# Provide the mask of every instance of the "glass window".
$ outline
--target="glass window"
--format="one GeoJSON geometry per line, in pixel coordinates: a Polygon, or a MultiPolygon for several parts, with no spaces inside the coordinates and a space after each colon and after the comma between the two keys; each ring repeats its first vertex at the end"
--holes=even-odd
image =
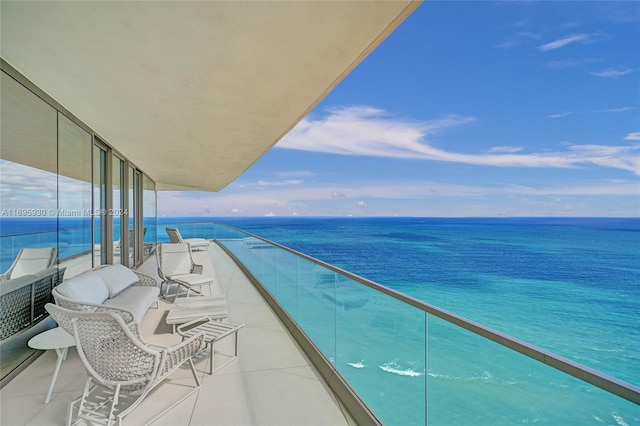
{"type": "Polygon", "coordinates": [[[138,238],[137,233],[138,226],[136,224],[138,207],[134,189],[135,183],[135,177],[136,175],[135,170],[132,166],[128,166],[128,206],[127,215],[128,229],[131,234],[132,242],[128,248],[129,258],[128,265],[133,267],[136,263],[136,250],[138,238]]]}
{"type": "Polygon", "coordinates": [[[107,181],[106,172],[106,152],[100,145],[94,145],[93,162],[93,235],[94,239],[93,243],[94,251],[94,265],[104,264],[108,263],[108,254],[106,248],[106,244],[108,240],[107,225],[107,194],[106,185],[107,181]]]}
{"type": "Polygon", "coordinates": [[[144,237],[144,255],[147,255],[154,249],[157,242],[157,225],[156,202],[156,195],[155,184],[148,176],[144,175],[143,180],[143,215],[144,237]]]}
{"type": "Polygon", "coordinates": [[[129,240],[126,223],[122,223],[125,202],[122,197],[125,193],[121,190],[124,186],[124,161],[113,155],[112,164],[112,206],[110,210],[113,230],[113,263],[118,263],[127,264],[127,258],[126,253],[128,252],[129,240]]]}
{"type": "Polygon", "coordinates": [[[70,278],[92,267],[91,208],[91,135],[60,113],[58,119],[58,196],[59,256],[62,261],[69,260],[65,277],[70,278]]]}
{"type": "MultiPolygon", "coordinates": [[[[57,216],[57,111],[5,73],[0,72],[0,115],[0,211],[0,273],[3,280],[17,280],[12,284],[2,283],[2,317],[0,325],[0,366],[3,379],[35,351],[27,346],[28,337],[35,334],[35,327],[46,315],[43,306],[51,297],[51,280],[27,279],[17,268],[15,272],[11,267],[21,249],[49,249],[52,254],[58,247],[57,216]]],[[[40,267],[45,269],[48,263],[48,256],[40,267]]],[[[51,272],[57,276],[55,268],[51,272]]]]}

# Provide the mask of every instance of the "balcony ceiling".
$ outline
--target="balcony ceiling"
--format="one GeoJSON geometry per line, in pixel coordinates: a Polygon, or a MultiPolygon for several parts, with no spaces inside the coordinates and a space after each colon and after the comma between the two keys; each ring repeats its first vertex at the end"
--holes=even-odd
{"type": "Polygon", "coordinates": [[[3,59],[90,127],[101,137],[155,180],[159,190],[184,189],[218,191],[238,177],[293,127],[420,4],[416,1],[394,1],[131,1],[127,2],[19,1],[1,1],[1,55],[3,59]]]}

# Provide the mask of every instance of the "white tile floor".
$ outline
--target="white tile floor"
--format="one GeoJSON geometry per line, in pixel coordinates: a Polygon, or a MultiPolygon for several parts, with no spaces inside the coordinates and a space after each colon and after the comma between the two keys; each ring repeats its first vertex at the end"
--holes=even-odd
{"type": "MultiPolygon", "coordinates": [[[[332,393],[253,286],[237,267],[216,244],[212,244],[208,252],[195,252],[196,262],[202,262],[206,268],[215,268],[219,283],[219,291],[226,295],[229,305],[229,322],[244,323],[245,327],[239,332],[239,358],[214,375],[204,374],[209,362],[202,356],[196,366],[202,379],[202,388],[153,424],[160,425],[346,425],[354,423],[332,393]]],[[[82,393],[86,375],[76,351],[72,347],[67,360],[63,363],[50,403],[45,405],[44,400],[51,378],[56,357],[54,351],[48,351],[0,391],[0,425],[5,426],[21,425],[38,426],[65,424],[68,403],[82,393]]],[[[193,380],[188,370],[178,370],[163,384],[156,388],[138,408],[125,418],[124,425],[141,425],[169,403],[179,398],[181,392],[186,393],[193,380]]],[[[143,336],[151,343],[171,345],[180,341],[179,336],[171,333],[171,327],[163,321],[171,305],[161,300],[158,309],[151,307],[142,324],[143,336]]],[[[233,338],[229,337],[215,345],[221,362],[224,353],[233,353],[233,338]]],[[[144,264],[139,270],[157,277],[155,259],[144,264]]]]}

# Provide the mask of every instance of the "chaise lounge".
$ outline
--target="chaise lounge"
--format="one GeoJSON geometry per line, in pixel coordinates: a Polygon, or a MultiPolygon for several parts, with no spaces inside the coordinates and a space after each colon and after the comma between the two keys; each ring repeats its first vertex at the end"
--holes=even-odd
{"type": "Polygon", "coordinates": [[[158,274],[162,281],[167,287],[167,293],[170,285],[175,284],[179,287],[181,286],[187,289],[187,298],[192,290],[202,295],[202,287],[205,286],[209,287],[209,293],[213,295],[211,287],[215,280],[215,277],[203,273],[203,266],[194,262],[190,244],[186,243],[174,243],[169,244],[158,244],[156,253],[158,269],[158,274]]]}
{"type": "Polygon", "coordinates": [[[22,248],[19,252],[14,261],[7,271],[0,275],[0,282],[11,280],[22,276],[36,273],[47,269],[53,267],[57,259],[57,249],[53,247],[47,247],[45,248],[22,248]]]}
{"type": "Polygon", "coordinates": [[[174,227],[166,227],[166,231],[170,239],[171,243],[187,243],[190,245],[191,249],[195,251],[206,250],[211,246],[209,241],[203,238],[191,238],[183,239],[178,229],[174,227]]]}

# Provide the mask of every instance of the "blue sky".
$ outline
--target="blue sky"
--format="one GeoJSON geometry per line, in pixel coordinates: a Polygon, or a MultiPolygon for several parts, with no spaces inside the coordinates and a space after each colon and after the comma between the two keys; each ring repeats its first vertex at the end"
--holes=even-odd
{"type": "Polygon", "coordinates": [[[237,180],[218,193],[190,192],[159,192],[158,213],[162,216],[423,216],[431,217],[494,216],[640,216],[640,2],[433,2],[427,1],[335,88],[307,117],[237,180]]]}

